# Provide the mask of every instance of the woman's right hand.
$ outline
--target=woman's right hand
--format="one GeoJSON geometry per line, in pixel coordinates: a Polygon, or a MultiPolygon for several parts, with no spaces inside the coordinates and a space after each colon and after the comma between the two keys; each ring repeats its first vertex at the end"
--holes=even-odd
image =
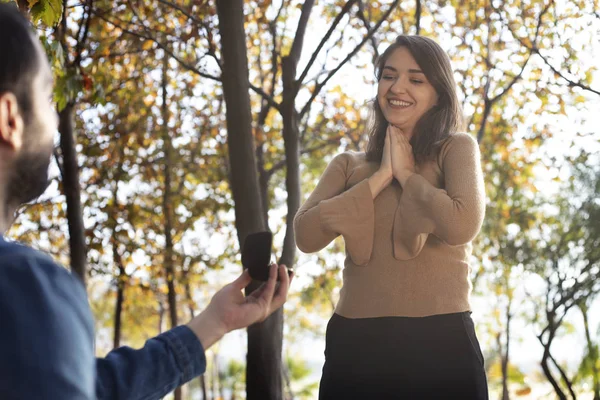
{"type": "Polygon", "coordinates": [[[379,169],[369,178],[369,184],[373,199],[386,187],[393,181],[393,172],[391,156],[391,139],[390,126],[387,127],[381,162],[379,169]]]}

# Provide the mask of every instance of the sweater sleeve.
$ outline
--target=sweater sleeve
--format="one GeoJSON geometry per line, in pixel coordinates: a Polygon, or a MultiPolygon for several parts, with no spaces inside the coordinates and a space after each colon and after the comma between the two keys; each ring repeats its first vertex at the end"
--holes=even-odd
{"type": "Polygon", "coordinates": [[[299,209],[294,220],[294,227],[297,246],[302,251],[306,253],[316,252],[324,248],[339,235],[343,236],[348,254],[356,265],[365,265],[369,261],[373,247],[374,225],[374,209],[372,196],[367,178],[347,190],[348,166],[352,155],[345,153],[335,157],[327,167],[316,187],[307,200],[299,209]]]}
{"type": "Polygon", "coordinates": [[[449,245],[463,245],[474,239],[481,227],[485,211],[485,196],[483,176],[481,168],[480,154],[477,142],[469,134],[455,134],[442,149],[439,159],[444,177],[445,190],[436,188],[420,174],[412,174],[406,182],[395,217],[394,228],[394,251],[396,259],[411,259],[418,255],[425,243],[428,234],[432,233],[449,245]]]}

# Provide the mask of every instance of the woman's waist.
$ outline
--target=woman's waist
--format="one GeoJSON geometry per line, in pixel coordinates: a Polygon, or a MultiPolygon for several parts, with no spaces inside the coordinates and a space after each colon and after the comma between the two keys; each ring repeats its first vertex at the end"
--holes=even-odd
{"type": "Polygon", "coordinates": [[[380,270],[366,271],[369,266],[356,268],[365,268],[365,271],[357,271],[352,268],[345,270],[342,288],[340,292],[340,298],[336,309],[342,316],[358,317],[404,316],[411,317],[421,317],[440,314],[448,314],[467,311],[470,309],[469,298],[472,286],[466,268],[448,268],[444,271],[436,271],[428,274],[423,271],[400,271],[380,270]]]}

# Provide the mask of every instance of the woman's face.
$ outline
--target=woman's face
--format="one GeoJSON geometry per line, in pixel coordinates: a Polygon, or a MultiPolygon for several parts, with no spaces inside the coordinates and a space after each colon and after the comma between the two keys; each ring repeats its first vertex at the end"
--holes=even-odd
{"type": "Polygon", "coordinates": [[[400,128],[408,138],[412,137],[414,127],[420,118],[438,102],[438,95],[435,89],[429,82],[410,52],[406,47],[400,47],[393,51],[386,61],[378,85],[378,102],[385,118],[388,122],[400,128]]]}

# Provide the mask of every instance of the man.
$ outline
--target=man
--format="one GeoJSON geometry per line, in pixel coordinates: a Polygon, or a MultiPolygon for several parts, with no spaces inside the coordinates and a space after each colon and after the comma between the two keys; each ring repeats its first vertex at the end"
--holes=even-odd
{"type": "Polygon", "coordinates": [[[8,229],[20,204],[33,200],[43,193],[48,184],[48,171],[57,124],[57,116],[49,100],[52,96],[52,73],[42,48],[26,19],[12,6],[0,3],[0,325],[0,400],[23,399],[157,399],[204,372],[206,364],[204,351],[228,332],[263,320],[285,302],[290,282],[285,267],[272,265],[268,282],[247,298],[241,292],[252,281],[247,272],[215,294],[207,308],[185,326],[180,326],[147,341],[143,349],[137,350],[125,347],[114,350],[102,359],[94,358],[94,341],[93,322],[84,287],[77,279],[45,255],[27,247],[6,241],[2,236],[8,229]],[[276,288],[277,273],[282,281],[276,288]]]}

